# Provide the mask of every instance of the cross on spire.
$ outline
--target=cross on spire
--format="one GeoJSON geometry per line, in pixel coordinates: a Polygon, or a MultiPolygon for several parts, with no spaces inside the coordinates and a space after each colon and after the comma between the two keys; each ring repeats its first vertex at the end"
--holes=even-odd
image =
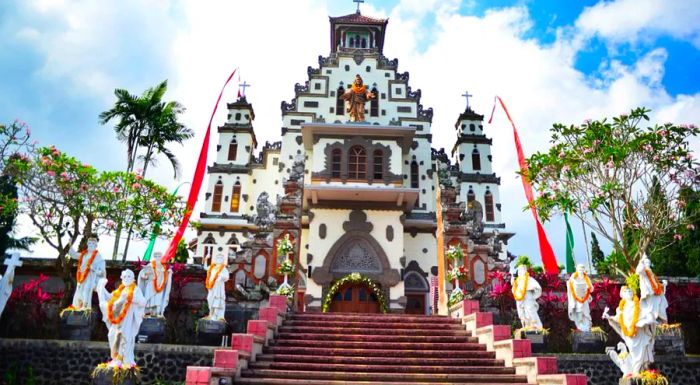
{"type": "Polygon", "coordinates": [[[465,94],[460,95],[466,98],[466,102],[467,104],[466,109],[469,110],[471,109],[469,103],[469,98],[472,97],[473,97],[473,95],[468,93],[468,91],[466,91],[465,94]]]}
{"type": "Polygon", "coordinates": [[[360,4],[365,2],[363,1],[365,0],[351,0],[356,3],[357,3],[357,8],[356,13],[360,14],[360,4]]]}
{"type": "Polygon", "coordinates": [[[246,88],[252,86],[245,81],[244,82],[239,84],[239,87],[242,88],[242,97],[245,97],[245,94],[246,88]]]}

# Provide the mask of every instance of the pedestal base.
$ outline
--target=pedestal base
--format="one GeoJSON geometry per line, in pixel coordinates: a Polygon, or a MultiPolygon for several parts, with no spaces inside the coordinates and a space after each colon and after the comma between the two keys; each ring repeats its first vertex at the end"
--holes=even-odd
{"type": "Polygon", "coordinates": [[[225,321],[215,320],[199,319],[197,326],[197,345],[221,346],[222,338],[228,331],[228,326],[225,321]]]}
{"type": "Polygon", "coordinates": [[[605,349],[604,345],[605,341],[602,339],[600,334],[582,331],[572,331],[572,351],[575,353],[603,353],[605,349]]]}
{"type": "Polygon", "coordinates": [[[142,322],[136,339],[137,343],[164,343],[166,339],[166,331],[167,323],[165,318],[159,317],[145,317],[142,322]]]}
{"type": "Polygon", "coordinates": [[[662,334],[655,337],[654,346],[654,353],[657,355],[685,355],[684,340],[682,335],[666,335],[662,334]]]}
{"type": "Polygon", "coordinates": [[[624,377],[619,380],[619,385],[642,385],[642,382],[636,378],[632,377],[624,377]]]}
{"type": "Polygon", "coordinates": [[[91,338],[92,330],[95,324],[95,320],[96,316],[92,310],[77,310],[75,311],[70,310],[64,311],[60,319],[60,335],[61,339],[83,341],[89,341],[91,338]]]}
{"type": "Polygon", "coordinates": [[[527,330],[529,331],[522,331],[518,337],[520,339],[528,339],[531,343],[531,353],[544,353],[546,350],[546,336],[543,332],[539,331],[527,330]]]}
{"type": "Polygon", "coordinates": [[[135,385],[140,384],[139,376],[138,372],[134,369],[98,368],[93,374],[92,385],[135,385]]]}

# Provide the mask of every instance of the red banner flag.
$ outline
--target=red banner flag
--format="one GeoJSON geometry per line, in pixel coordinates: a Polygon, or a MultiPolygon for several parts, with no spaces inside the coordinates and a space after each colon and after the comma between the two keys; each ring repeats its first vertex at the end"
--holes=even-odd
{"type": "Polygon", "coordinates": [[[183,236],[187,226],[198,197],[206,170],[207,155],[210,137],[211,125],[224,91],[226,87],[235,74],[238,69],[235,69],[230,75],[223,86],[218,97],[212,112],[205,136],[203,141],[193,179],[182,221],[167,250],[161,258],[161,262],[165,263],[174,258],[178,245],[183,236]]]}
{"type": "Polygon", "coordinates": [[[555,255],[543,227],[534,204],[533,205],[534,197],[533,190],[528,175],[528,167],[524,155],[520,139],[515,125],[504,103],[500,97],[496,96],[494,101],[494,105],[488,123],[491,124],[496,106],[496,101],[498,101],[512,126],[513,130],[515,145],[521,172],[521,178],[525,194],[534,218],[536,222],[537,232],[541,256],[544,268],[547,273],[558,274],[559,269],[555,255]]]}

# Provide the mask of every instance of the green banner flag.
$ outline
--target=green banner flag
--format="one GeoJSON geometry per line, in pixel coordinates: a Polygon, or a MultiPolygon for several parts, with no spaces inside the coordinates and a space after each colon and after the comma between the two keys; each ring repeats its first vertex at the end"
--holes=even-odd
{"type": "Polygon", "coordinates": [[[568,218],[568,213],[564,212],[564,216],[566,224],[566,265],[567,273],[572,274],[576,269],[575,265],[576,265],[574,257],[574,250],[573,252],[574,244],[574,239],[573,234],[568,218]]]}
{"type": "MultiPolygon", "coordinates": [[[[152,254],[156,239],[160,231],[161,223],[160,218],[155,224],[151,235],[149,244],[144,254],[143,261],[149,262],[152,254]]],[[[182,183],[176,187],[172,194],[173,198],[176,195],[179,189],[182,185],[188,183],[182,183]]],[[[161,208],[161,214],[164,214],[166,211],[166,207],[161,208]]]]}

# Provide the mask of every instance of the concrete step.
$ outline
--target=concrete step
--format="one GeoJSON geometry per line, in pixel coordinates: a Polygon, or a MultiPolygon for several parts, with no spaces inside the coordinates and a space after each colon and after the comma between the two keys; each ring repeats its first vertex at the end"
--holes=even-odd
{"type": "Polygon", "coordinates": [[[348,313],[296,313],[287,318],[290,320],[330,320],[347,321],[394,322],[406,322],[410,323],[414,322],[423,323],[449,323],[461,324],[460,320],[444,316],[403,315],[397,314],[370,314],[348,313]]]}
{"type": "Polygon", "coordinates": [[[439,351],[443,353],[461,351],[485,351],[487,346],[477,343],[469,343],[465,342],[453,343],[437,343],[397,342],[350,341],[326,341],[291,339],[281,339],[272,342],[270,346],[284,347],[311,347],[331,349],[361,349],[398,350],[414,350],[439,351]]]}
{"type": "Polygon", "coordinates": [[[416,335],[377,335],[355,334],[334,334],[312,333],[279,333],[276,340],[298,340],[331,341],[355,341],[378,342],[403,342],[426,343],[465,343],[467,342],[474,343],[478,342],[478,338],[462,335],[452,335],[438,336],[430,335],[426,336],[416,335]]]}
{"type": "Polygon", "coordinates": [[[297,326],[327,328],[388,328],[400,330],[413,330],[417,329],[428,330],[433,330],[437,329],[444,330],[465,330],[465,327],[460,324],[452,323],[431,323],[409,322],[384,322],[362,321],[318,320],[285,320],[282,326],[297,326]]]}
{"type": "Polygon", "coordinates": [[[261,354],[256,357],[257,362],[276,362],[332,364],[365,365],[401,365],[410,366],[414,365],[447,366],[504,366],[504,361],[493,357],[487,358],[476,357],[474,358],[454,358],[446,354],[445,357],[422,357],[418,358],[404,357],[393,357],[389,356],[381,357],[330,356],[326,355],[312,355],[293,353],[291,354],[261,354]]]}
{"type": "Polygon", "coordinates": [[[264,361],[249,363],[248,368],[253,369],[294,370],[311,371],[353,372],[408,373],[424,373],[483,374],[515,374],[515,368],[510,368],[495,366],[430,366],[422,364],[416,365],[379,365],[339,364],[308,362],[304,363],[296,362],[264,361]]]}
{"type": "Polygon", "coordinates": [[[360,327],[356,328],[344,327],[335,327],[297,326],[286,326],[284,325],[278,328],[278,333],[291,333],[295,334],[300,333],[335,334],[373,335],[401,335],[424,336],[471,336],[470,332],[463,329],[403,329],[381,328],[368,328],[360,327]]]}
{"type": "MultiPolygon", "coordinates": [[[[428,381],[414,382],[403,380],[395,382],[393,381],[373,381],[369,382],[365,381],[326,380],[298,379],[275,378],[242,378],[236,379],[235,384],[248,385],[369,385],[429,385],[455,385],[464,384],[464,382],[454,382],[448,381],[442,382],[428,381]]],[[[494,383],[479,383],[473,382],[469,385],[494,385],[494,383]]],[[[506,383],[509,385],[529,385],[523,381],[522,383],[506,383]]]]}
{"type": "Polygon", "coordinates": [[[442,357],[467,358],[495,358],[495,352],[489,352],[485,350],[485,346],[481,345],[482,350],[467,350],[455,351],[433,350],[401,350],[389,349],[337,348],[307,347],[285,346],[268,346],[263,349],[263,353],[280,354],[328,355],[337,356],[372,357],[426,357],[438,358],[442,357]]]}
{"type": "Polygon", "coordinates": [[[362,372],[336,372],[289,370],[259,369],[246,369],[241,372],[241,377],[275,378],[290,379],[319,380],[371,381],[391,381],[395,382],[399,381],[412,382],[433,382],[448,381],[454,383],[489,383],[494,384],[527,383],[526,376],[510,374],[494,374],[490,373],[480,374],[410,373],[384,373],[362,372]]]}

